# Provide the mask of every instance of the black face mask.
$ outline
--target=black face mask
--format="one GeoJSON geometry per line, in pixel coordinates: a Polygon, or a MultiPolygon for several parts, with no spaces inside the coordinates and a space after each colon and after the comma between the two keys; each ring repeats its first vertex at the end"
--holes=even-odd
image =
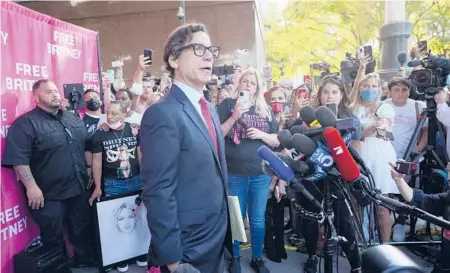
{"type": "Polygon", "coordinates": [[[91,111],[97,111],[100,107],[101,106],[100,102],[94,99],[92,99],[88,101],[87,100],[86,105],[87,109],[91,111]]]}

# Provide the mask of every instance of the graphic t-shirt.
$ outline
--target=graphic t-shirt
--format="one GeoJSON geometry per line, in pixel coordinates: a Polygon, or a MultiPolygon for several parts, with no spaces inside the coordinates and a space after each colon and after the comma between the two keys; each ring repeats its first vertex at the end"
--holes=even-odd
{"type": "MultiPolygon", "coordinates": [[[[402,158],[412,137],[413,133],[418,121],[417,118],[416,103],[417,102],[409,98],[404,106],[400,107],[395,106],[392,102],[392,99],[387,99],[384,103],[391,104],[395,112],[393,132],[394,139],[393,144],[395,150],[398,158],[402,158]]],[[[424,101],[417,101],[418,105],[418,113],[420,114],[426,106],[424,101]]],[[[427,126],[428,122],[425,122],[424,126],[427,126]]]]}
{"type": "MultiPolygon", "coordinates": [[[[263,174],[262,167],[262,160],[257,153],[257,149],[261,146],[266,144],[261,140],[254,140],[250,139],[241,124],[236,123],[227,136],[225,136],[225,143],[226,159],[228,170],[231,174],[239,176],[255,176],[263,174]],[[235,144],[234,138],[235,132],[239,140],[239,144],[235,144]]],[[[277,133],[278,125],[272,111],[270,109],[271,119],[263,118],[256,114],[254,107],[251,107],[248,112],[244,113],[241,118],[249,128],[255,128],[261,131],[269,134],[273,134],[277,133]]],[[[222,124],[230,117],[237,101],[233,99],[226,99],[219,105],[218,112],[222,124]]]]}
{"type": "Polygon", "coordinates": [[[86,112],[83,116],[83,121],[86,127],[88,134],[88,136],[85,148],[86,151],[91,151],[92,143],[92,137],[97,130],[99,122],[102,116],[106,116],[105,115],[95,116],[91,115],[86,112]]]}
{"type": "Polygon", "coordinates": [[[92,138],[92,153],[102,153],[102,176],[107,177],[121,179],[126,179],[140,173],[137,149],[140,146],[139,141],[139,133],[138,129],[131,128],[130,124],[126,122],[123,130],[111,130],[107,131],[97,130],[92,138]]]}

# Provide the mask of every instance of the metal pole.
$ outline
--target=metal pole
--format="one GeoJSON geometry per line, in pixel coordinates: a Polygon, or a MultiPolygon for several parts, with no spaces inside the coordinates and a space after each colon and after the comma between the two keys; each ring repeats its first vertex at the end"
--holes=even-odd
{"type": "Polygon", "coordinates": [[[184,16],[181,19],[180,17],[181,24],[185,24],[186,22],[186,13],[185,4],[185,0],[180,0],[180,7],[182,8],[184,16]]]}
{"type": "Polygon", "coordinates": [[[408,53],[408,39],[412,33],[412,24],[405,20],[405,11],[406,7],[405,0],[391,1],[393,0],[384,0],[385,8],[385,24],[380,29],[380,37],[382,44],[381,50],[382,49],[379,68],[379,73],[382,78],[388,80],[397,74],[398,67],[400,66],[397,61],[397,54],[401,52],[408,53]]]}
{"type": "MultiPolygon", "coordinates": [[[[98,64],[99,82],[99,92],[101,101],[103,102],[104,92],[103,87],[103,83],[101,66],[100,49],[100,43],[99,32],[97,32],[97,36],[96,38],[97,42],[97,46],[98,64]]],[[[104,108],[104,104],[102,102],[102,108],[104,108]]]]}

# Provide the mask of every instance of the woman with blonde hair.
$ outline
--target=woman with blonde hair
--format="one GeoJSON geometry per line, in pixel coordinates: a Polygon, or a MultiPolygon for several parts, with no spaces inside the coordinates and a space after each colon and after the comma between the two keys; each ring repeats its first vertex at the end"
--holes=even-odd
{"type": "MultiPolygon", "coordinates": [[[[237,86],[238,94],[243,93],[242,97],[225,99],[219,106],[218,111],[222,126],[222,132],[225,137],[226,157],[228,169],[228,185],[229,195],[238,197],[243,218],[245,217],[248,204],[252,247],[252,256],[251,267],[257,272],[269,272],[262,259],[262,253],[265,230],[265,213],[271,178],[262,172],[262,161],[256,151],[262,144],[274,148],[279,146],[277,135],[277,123],[273,113],[264,98],[264,92],[261,79],[256,69],[251,68],[244,71],[240,76],[237,86]],[[249,98],[248,102],[243,100],[243,96],[249,98]]],[[[235,241],[233,247],[233,256],[230,266],[230,272],[241,272],[240,263],[240,243],[235,241]]]]}
{"type": "MultiPolygon", "coordinates": [[[[357,87],[358,94],[354,95],[354,101],[352,107],[353,111],[360,120],[362,129],[361,156],[367,166],[371,172],[377,189],[380,189],[382,194],[397,194],[399,193],[391,176],[389,162],[395,162],[397,158],[395,150],[391,143],[392,137],[392,130],[395,114],[394,110],[390,104],[381,104],[381,97],[382,94],[380,76],[376,73],[371,73],[362,78],[357,87]]],[[[379,233],[383,242],[389,242],[392,229],[392,223],[389,211],[382,206],[378,206],[379,233]]],[[[368,217],[369,213],[365,210],[363,230],[364,230],[366,239],[368,239],[368,229],[369,225],[368,217]]]]}

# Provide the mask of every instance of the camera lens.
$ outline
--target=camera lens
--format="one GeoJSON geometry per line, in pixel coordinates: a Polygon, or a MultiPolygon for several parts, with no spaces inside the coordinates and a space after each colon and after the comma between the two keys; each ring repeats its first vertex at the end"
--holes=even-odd
{"type": "Polygon", "coordinates": [[[412,82],[418,87],[427,87],[431,85],[432,83],[432,75],[431,71],[427,69],[422,69],[424,70],[417,70],[412,72],[410,77],[412,82]]]}

